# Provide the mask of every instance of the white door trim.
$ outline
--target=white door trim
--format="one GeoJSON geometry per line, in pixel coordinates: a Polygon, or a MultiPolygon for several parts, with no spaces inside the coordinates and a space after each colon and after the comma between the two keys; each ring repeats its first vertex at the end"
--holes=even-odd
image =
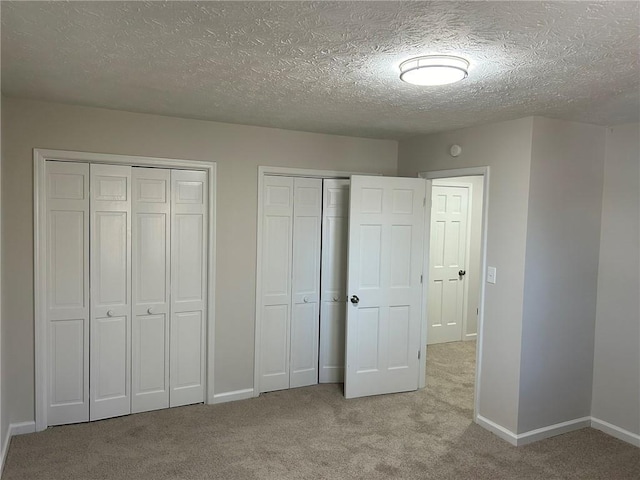
{"type": "Polygon", "coordinates": [[[257,220],[256,265],[256,287],[255,306],[254,351],[254,375],[253,396],[256,397],[260,395],[260,377],[261,367],[260,363],[261,353],[261,343],[262,323],[260,303],[262,298],[262,253],[263,231],[262,232],[264,177],[268,175],[273,176],[306,177],[309,178],[348,179],[353,175],[369,175],[378,176],[381,174],[370,173],[322,170],[281,167],[258,166],[258,199],[257,220]]]}
{"type": "MultiPolygon", "coordinates": [[[[490,166],[482,166],[447,170],[431,171],[418,173],[419,177],[427,179],[427,190],[426,197],[430,202],[432,184],[431,180],[441,178],[482,175],[483,179],[482,231],[481,236],[481,267],[479,310],[477,328],[476,361],[476,367],[474,401],[474,421],[478,424],[480,391],[482,367],[481,362],[482,358],[485,294],[486,285],[487,243],[490,170],[490,166]]],[[[425,238],[425,252],[429,251],[431,213],[430,203],[425,211],[426,218],[425,223],[426,227],[425,238]]],[[[420,368],[420,389],[426,385],[426,355],[423,356],[420,368]]],[[[428,287],[429,283],[428,273],[429,269],[429,255],[424,255],[425,264],[423,269],[425,276],[424,285],[428,287]]],[[[426,326],[429,322],[422,320],[423,328],[421,338],[422,346],[426,346],[427,338],[426,326]]],[[[427,295],[423,293],[423,318],[427,320],[427,295]]]]}
{"type": "Polygon", "coordinates": [[[206,402],[210,404],[214,402],[214,360],[215,304],[216,212],[216,162],[135,156],[117,155],[58,150],[34,149],[33,153],[34,177],[34,306],[35,332],[35,415],[36,431],[41,431],[47,428],[47,407],[48,385],[47,372],[48,344],[45,315],[46,301],[46,280],[45,276],[46,256],[45,246],[46,224],[45,165],[47,160],[149,167],[183,169],[205,171],[208,177],[208,252],[207,321],[206,402]]]}

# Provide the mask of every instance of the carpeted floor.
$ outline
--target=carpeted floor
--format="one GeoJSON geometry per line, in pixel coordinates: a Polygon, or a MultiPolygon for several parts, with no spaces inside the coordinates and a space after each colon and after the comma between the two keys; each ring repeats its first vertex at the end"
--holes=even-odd
{"type": "Polygon", "coordinates": [[[513,447],[472,422],[475,345],[468,342],[428,347],[428,387],[423,391],[345,401],[340,385],[323,385],[267,394],[255,399],[213,406],[198,405],[134,415],[92,423],[52,428],[40,433],[13,437],[2,480],[111,479],[247,479],[275,480],[294,479],[509,479],[639,480],[640,476],[640,450],[597,431],[588,428],[519,448],[513,447]]]}

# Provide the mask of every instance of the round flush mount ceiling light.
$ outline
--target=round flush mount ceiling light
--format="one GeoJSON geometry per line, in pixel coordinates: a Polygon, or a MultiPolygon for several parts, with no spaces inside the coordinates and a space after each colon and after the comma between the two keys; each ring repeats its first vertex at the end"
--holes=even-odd
{"type": "Polygon", "coordinates": [[[430,86],[451,84],[462,80],[467,77],[468,73],[469,63],[466,59],[460,57],[443,55],[429,55],[410,59],[401,63],[399,67],[401,72],[400,79],[410,84],[422,86],[430,86]]]}

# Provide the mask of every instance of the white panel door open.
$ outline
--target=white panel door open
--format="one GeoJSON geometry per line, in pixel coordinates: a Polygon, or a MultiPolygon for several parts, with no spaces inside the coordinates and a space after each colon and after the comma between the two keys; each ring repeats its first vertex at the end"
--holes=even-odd
{"type": "Polygon", "coordinates": [[[89,421],[89,164],[49,161],[46,164],[46,197],[47,201],[46,220],[47,224],[46,251],[46,319],[48,343],[48,390],[47,425],[56,425],[89,421]]]}
{"type": "Polygon", "coordinates": [[[346,284],[349,201],[349,180],[339,179],[325,179],[323,183],[322,260],[321,293],[320,333],[319,375],[319,383],[342,383],[344,379],[344,367],[345,359],[344,354],[346,305],[347,299],[346,284]]]}
{"type": "Polygon", "coordinates": [[[170,319],[170,407],[203,402],[205,393],[206,328],[207,308],[206,300],[207,290],[207,218],[208,192],[206,172],[198,171],[171,170],[171,304],[170,319]]]}
{"type": "Polygon", "coordinates": [[[468,200],[469,188],[461,186],[434,186],[432,188],[432,197],[429,287],[427,343],[432,344],[456,341],[461,341],[463,336],[463,322],[465,309],[464,294],[464,282],[466,271],[468,200]]]}
{"type": "Polygon", "coordinates": [[[131,268],[131,167],[93,164],[90,166],[91,190],[90,210],[91,214],[91,274],[90,367],[91,388],[90,419],[95,420],[127,414],[131,412],[130,383],[131,361],[131,292],[130,288],[131,268]]]}
{"type": "Polygon", "coordinates": [[[133,167],[132,172],[132,373],[132,390],[131,409],[133,413],[169,407],[169,332],[170,252],[170,180],[171,172],[167,169],[133,167]]]}
{"type": "Polygon", "coordinates": [[[321,233],[322,207],[322,180],[310,178],[294,178],[293,249],[292,299],[291,330],[290,388],[318,384],[318,346],[319,324],[321,233]]]}
{"type": "Polygon", "coordinates": [[[261,309],[260,350],[260,377],[259,384],[260,392],[265,392],[289,388],[291,288],[292,249],[293,227],[293,178],[287,177],[268,176],[264,177],[262,228],[262,290],[259,308],[261,309]]]}
{"type": "Polygon", "coordinates": [[[423,259],[425,180],[409,178],[355,176],[351,177],[348,261],[348,294],[351,302],[347,309],[345,398],[417,390],[419,383],[419,370],[422,288],[421,280],[423,259]]]}

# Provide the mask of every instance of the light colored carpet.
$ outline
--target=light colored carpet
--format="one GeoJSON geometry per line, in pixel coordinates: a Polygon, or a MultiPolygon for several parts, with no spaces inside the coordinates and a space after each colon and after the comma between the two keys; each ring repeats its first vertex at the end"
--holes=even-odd
{"type": "Polygon", "coordinates": [[[2,480],[73,479],[225,479],[448,479],[514,479],[638,480],[640,476],[640,450],[597,431],[588,428],[519,448],[513,447],[472,422],[474,344],[469,342],[433,346],[428,349],[428,388],[422,391],[345,401],[340,385],[323,385],[267,394],[255,399],[213,406],[198,405],[134,415],[92,423],[52,428],[40,433],[13,437],[2,480]]]}

